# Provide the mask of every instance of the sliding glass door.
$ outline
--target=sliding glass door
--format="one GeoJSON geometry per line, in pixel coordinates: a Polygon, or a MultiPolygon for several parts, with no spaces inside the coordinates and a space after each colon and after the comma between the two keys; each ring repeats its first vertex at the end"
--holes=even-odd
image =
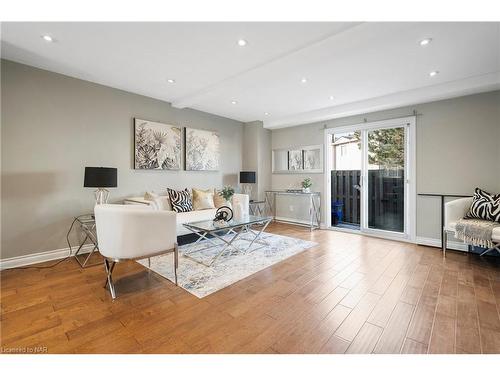
{"type": "Polygon", "coordinates": [[[368,228],[404,233],[405,223],[405,151],[406,147],[404,126],[395,128],[367,130],[367,167],[368,215],[368,228]]]}
{"type": "Polygon", "coordinates": [[[355,230],[389,238],[402,238],[413,239],[415,234],[414,206],[415,202],[414,144],[414,117],[404,118],[363,124],[347,127],[329,129],[325,131],[325,144],[327,151],[327,182],[325,187],[327,192],[327,211],[331,226],[335,228],[355,230]]]}
{"type": "Polygon", "coordinates": [[[361,179],[362,159],[360,135],[359,132],[334,133],[331,145],[331,163],[332,167],[331,172],[331,222],[333,227],[352,229],[360,229],[361,219],[361,179]]]}

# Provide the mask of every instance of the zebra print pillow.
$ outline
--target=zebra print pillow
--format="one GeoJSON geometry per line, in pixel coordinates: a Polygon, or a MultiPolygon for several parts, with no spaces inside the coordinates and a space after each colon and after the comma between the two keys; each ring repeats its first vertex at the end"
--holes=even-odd
{"type": "Polygon", "coordinates": [[[484,191],[476,187],[473,199],[473,201],[465,218],[474,218],[493,221],[500,222],[500,194],[495,195],[484,191]]]}
{"type": "Polygon", "coordinates": [[[192,206],[192,201],[190,193],[188,189],[182,191],[178,191],[168,188],[168,193],[173,211],[178,212],[187,212],[192,211],[193,207],[192,206]]]}

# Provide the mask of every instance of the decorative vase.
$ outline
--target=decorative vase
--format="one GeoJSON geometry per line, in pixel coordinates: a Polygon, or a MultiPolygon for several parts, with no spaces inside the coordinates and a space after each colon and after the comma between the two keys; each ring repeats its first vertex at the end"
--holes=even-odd
{"type": "Polygon", "coordinates": [[[311,191],[310,192],[310,187],[306,188],[304,188],[301,190],[305,193],[310,193],[311,191]]]}
{"type": "Polygon", "coordinates": [[[238,203],[233,206],[234,218],[240,222],[243,216],[243,205],[240,203],[238,203]]]}
{"type": "Polygon", "coordinates": [[[234,203],[233,208],[234,218],[239,221],[242,221],[247,219],[249,215],[249,213],[247,209],[246,211],[244,204],[240,202],[235,204],[234,203]]]}

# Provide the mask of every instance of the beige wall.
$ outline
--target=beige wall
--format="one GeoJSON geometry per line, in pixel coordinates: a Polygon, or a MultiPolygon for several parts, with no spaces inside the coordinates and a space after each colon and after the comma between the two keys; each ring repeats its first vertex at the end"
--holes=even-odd
{"type": "Polygon", "coordinates": [[[2,114],[1,145],[2,169],[1,214],[2,224],[1,259],[67,247],[65,240],[66,232],[73,216],[93,211],[93,190],[83,188],[84,166],[106,166],[118,168],[118,188],[111,190],[111,201],[118,201],[128,196],[143,194],[147,190],[161,191],[169,187],[177,188],[192,187],[220,187],[224,184],[238,185],[237,175],[242,166],[242,151],[243,123],[190,109],[175,109],[168,103],[7,61],[1,60],[1,96],[2,114]],[[176,125],[219,131],[221,141],[221,166],[218,172],[159,171],[133,170],[133,116],[176,125]]]}
{"type": "MultiPolygon", "coordinates": [[[[416,150],[417,193],[431,192],[442,193],[471,194],[476,185],[493,192],[500,192],[500,91],[496,91],[401,108],[288,128],[272,130],[272,149],[324,143],[324,127],[335,127],[360,123],[365,120],[374,121],[397,117],[405,117],[417,111],[416,131],[417,135],[416,150]]],[[[439,220],[439,200],[435,198],[417,197],[417,237],[440,238],[439,220]]],[[[298,187],[302,179],[307,176],[313,177],[314,189],[324,194],[324,175],[295,175],[272,174],[272,188],[298,187]]],[[[293,202],[286,200],[280,205],[278,215],[288,215],[288,217],[298,217],[293,202]]],[[[325,201],[321,207],[325,213],[325,201]]]]}

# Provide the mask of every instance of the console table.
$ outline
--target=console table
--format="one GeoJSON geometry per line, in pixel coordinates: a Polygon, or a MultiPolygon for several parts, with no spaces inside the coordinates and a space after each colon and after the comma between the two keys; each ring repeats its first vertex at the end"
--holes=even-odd
{"type": "Polygon", "coordinates": [[[276,222],[276,199],[278,195],[290,196],[298,198],[302,197],[308,198],[309,202],[309,210],[308,215],[310,220],[308,224],[304,224],[303,222],[290,220],[286,220],[278,219],[281,221],[299,225],[304,225],[310,228],[311,231],[320,228],[321,215],[320,210],[321,207],[320,192],[305,192],[299,191],[277,190],[269,190],[265,192],[266,202],[266,206],[276,222]]]}

